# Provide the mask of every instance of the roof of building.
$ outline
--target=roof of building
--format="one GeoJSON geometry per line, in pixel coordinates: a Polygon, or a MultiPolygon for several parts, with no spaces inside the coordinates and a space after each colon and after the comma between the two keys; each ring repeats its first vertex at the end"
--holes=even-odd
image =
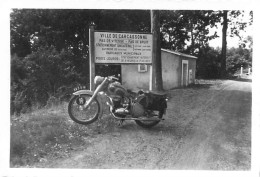
{"type": "Polygon", "coordinates": [[[191,55],[185,54],[178,52],[170,50],[165,49],[161,49],[161,51],[163,51],[177,55],[186,57],[190,58],[197,59],[197,57],[191,55]]]}

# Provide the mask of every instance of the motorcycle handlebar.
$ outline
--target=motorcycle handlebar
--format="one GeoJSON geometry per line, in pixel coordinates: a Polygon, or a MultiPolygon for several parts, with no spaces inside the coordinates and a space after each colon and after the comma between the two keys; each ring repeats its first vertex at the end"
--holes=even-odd
{"type": "Polygon", "coordinates": [[[114,76],[108,76],[108,79],[114,81],[119,81],[119,79],[114,76]]]}

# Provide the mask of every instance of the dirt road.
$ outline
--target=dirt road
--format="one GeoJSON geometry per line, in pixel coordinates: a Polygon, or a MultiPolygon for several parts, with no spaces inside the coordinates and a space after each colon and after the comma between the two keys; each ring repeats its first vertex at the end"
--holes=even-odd
{"type": "Polygon", "coordinates": [[[182,89],[176,89],[169,91],[170,99],[167,112],[166,119],[153,128],[148,130],[140,127],[133,122],[129,121],[124,123],[123,127],[117,127],[112,121],[108,127],[100,128],[92,135],[85,138],[86,142],[85,146],[75,150],[67,159],[57,159],[56,161],[39,164],[39,166],[50,168],[97,168],[101,169],[105,168],[114,169],[186,169],[215,170],[250,170],[251,148],[251,82],[243,81],[234,81],[230,80],[222,81],[218,80],[216,81],[208,81],[193,87],[182,89]]]}

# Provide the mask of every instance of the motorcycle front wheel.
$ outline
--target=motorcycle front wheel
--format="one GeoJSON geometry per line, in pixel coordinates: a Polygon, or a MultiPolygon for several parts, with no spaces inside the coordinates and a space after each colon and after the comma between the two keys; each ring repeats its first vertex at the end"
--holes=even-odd
{"type": "Polygon", "coordinates": [[[92,123],[98,119],[100,112],[100,104],[97,100],[96,98],[91,102],[88,108],[84,108],[84,103],[88,101],[92,96],[92,95],[87,94],[84,94],[80,95],[75,95],[70,101],[68,105],[68,112],[71,119],[77,123],[85,125],[92,123]]]}
{"type": "MultiPolygon", "coordinates": [[[[136,124],[144,128],[150,128],[156,125],[161,121],[159,120],[155,120],[147,121],[135,120],[136,124]]],[[[161,119],[163,116],[163,111],[158,111],[158,115],[155,117],[157,117],[161,119]]]]}

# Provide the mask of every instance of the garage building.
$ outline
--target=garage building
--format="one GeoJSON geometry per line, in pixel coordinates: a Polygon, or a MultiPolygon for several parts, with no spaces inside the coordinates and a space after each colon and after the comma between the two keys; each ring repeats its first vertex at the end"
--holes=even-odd
{"type": "MultiPolygon", "coordinates": [[[[162,68],[163,88],[166,90],[189,85],[190,84],[195,83],[196,61],[197,57],[165,49],[161,49],[162,68]]],[[[150,72],[150,65],[136,64],[121,64],[121,79],[122,83],[126,88],[136,90],[140,89],[149,90],[150,72]]]]}

